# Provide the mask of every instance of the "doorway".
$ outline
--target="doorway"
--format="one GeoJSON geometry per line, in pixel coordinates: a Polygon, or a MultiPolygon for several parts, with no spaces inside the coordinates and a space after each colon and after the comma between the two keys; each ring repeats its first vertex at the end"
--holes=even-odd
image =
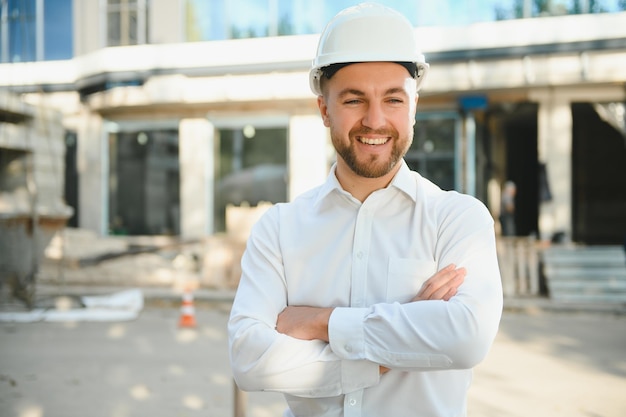
{"type": "Polygon", "coordinates": [[[539,180],[541,167],[538,162],[538,104],[529,102],[507,103],[492,106],[487,112],[488,133],[491,137],[491,164],[492,176],[502,185],[509,180],[516,184],[515,207],[515,235],[520,236],[527,236],[538,233],[539,201],[539,180]]]}
{"type": "MultiPolygon", "coordinates": [[[[588,103],[572,103],[573,130],[572,161],[573,238],[576,242],[592,245],[626,244],[626,136],[611,124],[610,116],[601,117],[604,109],[603,105],[588,103]]],[[[605,110],[611,109],[609,104],[605,110]]],[[[614,103],[618,106],[623,103],[614,103]]]]}

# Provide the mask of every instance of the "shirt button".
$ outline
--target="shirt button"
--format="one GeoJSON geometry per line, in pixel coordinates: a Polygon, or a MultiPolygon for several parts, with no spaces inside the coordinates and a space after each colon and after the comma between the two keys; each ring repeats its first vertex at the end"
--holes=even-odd
{"type": "Polygon", "coordinates": [[[360,259],[364,258],[363,257],[363,252],[358,252],[357,254],[357,258],[360,259]]]}
{"type": "Polygon", "coordinates": [[[352,352],[352,348],[351,345],[345,345],[345,350],[348,352],[352,352]]]}
{"type": "Polygon", "coordinates": [[[355,406],[357,402],[355,399],[351,399],[350,401],[350,405],[353,406],[355,406]]]}

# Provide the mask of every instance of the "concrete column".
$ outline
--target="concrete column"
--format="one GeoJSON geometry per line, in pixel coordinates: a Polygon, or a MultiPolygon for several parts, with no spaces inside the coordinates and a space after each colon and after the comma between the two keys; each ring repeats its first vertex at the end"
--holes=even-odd
{"type": "Polygon", "coordinates": [[[84,111],[77,130],[77,167],[79,178],[79,215],[78,224],[80,228],[91,230],[102,236],[108,235],[108,176],[109,170],[108,145],[109,127],[99,115],[84,111]]]}
{"type": "Polygon", "coordinates": [[[564,232],[567,240],[571,240],[572,232],[572,120],[570,101],[568,97],[560,96],[555,92],[551,90],[535,94],[532,97],[539,102],[538,127],[538,162],[546,164],[548,182],[553,200],[540,202],[539,219],[540,239],[549,240],[555,232],[564,232]]]}
{"type": "Polygon", "coordinates": [[[185,24],[186,2],[182,1],[165,1],[149,2],[149,6],[145,6],[146,0],[143,7],[147,7],[148,16],[147,20],[149,35],[149,44],[155,44],[186,42],[185,24]]]}
{"type": "Polygon", "coordinates": [[[185,119],[180,122],[179,129],[180,194],[181,220],[181,237],[193,239],[205,237],[213,232],[214,182],[214,155],[213,151],[214,135],[214,127],[207,119],[185,119]]]}
{"type": "Polygon", "coordinates": [[[476,125],[474,113],[470,112],[464,117],[464,133],[465,141],[464,164],[465,168],[463,192],[472,196],[476,196],[476,125]]]}
{"type": "Polygon", "coordinates": [[[289,124],[289,174],[288,199],[292,200],[300,194],[324,182],[328,174],[328,157],[329,145],[327,128],[323,124],[321,117],[316,115],[291,116],[289,124]]]}

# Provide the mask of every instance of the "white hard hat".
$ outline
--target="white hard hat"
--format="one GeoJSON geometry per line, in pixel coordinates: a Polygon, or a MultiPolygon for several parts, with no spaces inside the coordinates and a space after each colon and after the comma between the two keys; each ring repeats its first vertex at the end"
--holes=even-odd
{"type": "Polygon", "coordinates": [[[323,74],[322,68],[333,64],[344,63],[371,62],[407,62],[416,64],[416,77],[418,91],[430,65],[425,62],[424,56],[418,49],[413,26],[405,17],[393,9],[374,3],[362,3],[339,12],[326,26],[320,37],[316,56],[313,62],[309,77],[311,90],[317,95],[321,95],[320,80],[323,74]]]}

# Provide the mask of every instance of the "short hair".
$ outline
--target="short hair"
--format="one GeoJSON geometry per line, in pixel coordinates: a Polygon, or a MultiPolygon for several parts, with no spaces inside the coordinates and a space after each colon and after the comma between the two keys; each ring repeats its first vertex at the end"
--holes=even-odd
{"type": "MultiPolygon", "coordinates": [[[[326,66],[321,68],[321,73],[322,71],[323,76],[329,79],[338,71],[346,66],[360,62],[348,62],[346,63],[337,63],[326,66]]],[[[412,62],[394,62],[395,63],[401,65],[407,69],[412,78],[417,78],[417,67],[416,63],[412,62]]]]}

